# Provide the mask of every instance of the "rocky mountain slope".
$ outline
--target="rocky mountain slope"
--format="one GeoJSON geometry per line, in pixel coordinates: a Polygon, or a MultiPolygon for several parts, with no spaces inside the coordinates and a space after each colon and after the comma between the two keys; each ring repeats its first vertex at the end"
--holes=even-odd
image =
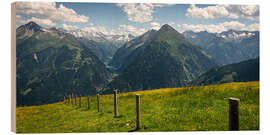
{"type": "Polygon", "coordinates": [[[26,105],[34,105],[50,103],[62,99],[64,95],[72,93],[85,95],[90,94],[94,94],[107,83],[111,75],[107,68],[105,66],[98,58],[87,46],[72,35],[59,30],[43,28],[34,22],[30,22],[17,28],[17,45],[16,43],[17,51],[16,53],[17,57],[17,78],[16,76],[17,84],[17,106],[26,105]]]}
{"type": "Polygon", "coordinates": [[[118,89],[122,91],[139,90],[151,89],[158,88],[177,87],[186,85],[186,81],[187,82],[194,79],[205,72],[212,68],[217,66],[216,62],[201,49],[189,41],[185,37],[170,26],[165,24],[157,31],[152,30],[147,32],[141,36],[134,39],[129,42],[119,49],[113,59],[114,60],[121,59],[113,63],[118,66],[121,71],[120,75],[118,76],[110,83],[109,88],[112,89],[118,89]]]}

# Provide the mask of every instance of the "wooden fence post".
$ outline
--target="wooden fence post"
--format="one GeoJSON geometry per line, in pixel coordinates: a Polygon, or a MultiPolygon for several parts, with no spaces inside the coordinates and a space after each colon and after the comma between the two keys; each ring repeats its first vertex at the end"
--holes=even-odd
{"type": "Polygon", "coordinates": [[[97,111],[100,112],[100,107],[99,94],[97,94],[97,111]]]}
{"type": "Polygon", "coordinates": [[[72,95],[70,95],[70,104],[72,104],[72,95]]]}
{"type": "Polygon", "coordinates": [[[87,105],[89,111],[90,107],[90,97],[88,95],[87,99],[88,103],[88,107],[87,105]]]}
{"type": "Polygon", "coordinates": [[[141,123],[140,116],[141,118],[140,111],[140,95],[138,94],[136,94],[136,113],[137,113],[136,117],[137,115],[136,120],[137,124],[136,122],[137,127],[136,130],[140,129],[141,123]]]}
{"type": "Polygon", "coordinates": [[[118,114],[117,100],[117,90],[114,90],[114,112],[116,118],[118,114]]]}
{"type": "Polygon", "coordinates": [[[74,95],[72,92],[71,99],[72,104],[73,106],[73,101],[74,95]]]}
{"type": "Polygon", "coordinates": [[[77,95],[75,93],[75,105],[77,105],[77,95]]]}
{"type": "Polygon", "coordinates": [[[81,94],[79,97],[79,107],[81,107],[81,94]]]}
{"type": "Polygon", "coordinates": [[[240,106],[239,102],[240,104],[240,100],[236,98],[229,98],[229,130],[232,131],[236,131],[240,129],[240,107],[238,106],[240,106]]]}

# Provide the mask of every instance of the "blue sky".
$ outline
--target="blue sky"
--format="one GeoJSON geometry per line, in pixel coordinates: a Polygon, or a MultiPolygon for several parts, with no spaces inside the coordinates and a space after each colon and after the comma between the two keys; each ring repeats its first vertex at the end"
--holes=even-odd
{"type": "Polygon", "coordinates": [[[191,30],[197,32],[202,31],[206,31],[214,33],[217,33],[231,29],[240,30],[248,30],[252,31],[259,30],[259,6],[255,5],[201,5],[179,4],[139,4],[132,3],[126,4],[104,3],[71,3],[63,2],[65,3],[23,2],[19,2],[16,9],[17,27],[30,21],[34,21],[44,27],[61,27],[68,30],[79,29],[90,31],[98,31],[107,34],[128,34],[139,35],[151,29],[159,29],[164,24],[169,24],[180,32],[191,30]]]}

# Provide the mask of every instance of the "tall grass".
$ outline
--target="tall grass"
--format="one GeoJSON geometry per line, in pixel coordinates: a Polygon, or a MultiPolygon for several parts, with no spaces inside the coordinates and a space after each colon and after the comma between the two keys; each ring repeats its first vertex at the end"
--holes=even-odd
{"type": "Polygon", "coordinates": [[[37,133],[60,132],[123,132],[134,131],[136,124],[136,102],[135,94],[141,94],[141,119],[142,127],[139,131],[215,131],[228,130],[228,97],[240,98],[240,130],[259,130],[259,82],[247,82],[245,83],[229,83],[217,85],[202,86],[178,88],[171,88],[123,93],[118,94],[118,108],[119,116],[114,119],[113,95],[103,95],[100,97],[101,103],[101,112],[97,113],[96,96],[90,96],[90,110],[87,110],[87,97],[82,98],[82,107],[80,108],[77,106],[61,102],[47,105],[22,107],[17,107],[16,111],[17,119],[17,133],[37,133]]]}

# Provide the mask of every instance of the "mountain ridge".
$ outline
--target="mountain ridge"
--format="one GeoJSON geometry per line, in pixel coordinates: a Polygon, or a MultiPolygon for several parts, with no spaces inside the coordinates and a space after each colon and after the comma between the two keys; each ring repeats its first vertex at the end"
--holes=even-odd
{"type": "MultiPolygon", "coordinates": [[[[218,66],[214,56],[208,54],[207,50],[202,50],[206,47],[211,46],[215,43],[222,43],[231,42],[227,39],[223,39],[224,32],[219,35],[211,34],[207,32],[201,32],[204,38],[214,42],[210,45],[206,44],[197,45],[197,43],[190,40],[185,35],[180,33],[168,24],[163,25],[159,30],[150,30],[139,36],[125,43],[116,51],[116,48],[105,48],[112,45],[102,42],[97,42],[84,38],[79,38],[61,28],[44,28],[33,22],[30,22],[17,28],[17,49],[23,51],[17,51],[17,96],[18,106],[25,105],[35,105],[54,102],[59,100],[63,95],[72,93],[86,95],[100,93],[112,93],[112,90],[117,89],[121,92],[162,88],[179,87],[189,85],[190,82],[197,79],[218,66]],[[108,60],[103,58],[113,56],[113,50],[116,52],[109,64],[116,68],[116,72],[106,67],[108,60]]],[[[232,34],[231,40],[248,36],[240,42],[247,43],[256,41],[256,34],[248,34],[236,37],[233,30],[226,33],[232,34]]]]}
{"type": "Polygon", "coordinates": [[[80,41],[85,43],[100,59],[103,63],[107,65],[119,47],[120,48],[126,42],[134,38],[134,36],[130,34],[126,35],[107,35],[101,32],[91,31],[87,31],[79,29],[75,30],[71,30],[67,31],[66,32],[71,34],[78,38],[80,41]]]}
{"type": "MultiPolygon", "coordinates": [[[[139,43],[130,45],[132,47],[136,46],[136,48],[129,50],[129,48],[120,48],[119,50],[123,49],[122,52],[129,52],[128,57],[124,59],[124,67],[122,64],[120,75],[115,78],[109,85],[109,89],[119,89],[123,91],[153,89],[157,88],[174,87],[184,86],[186,82],[195,78],[204,72],[208,70],[213,67],[217,66],[214,60],[210,57],[205,54],[205,52],[188,40],[181,34],[168,25],[164,25],[158,31],[154,31],[149,37],[152,37],[145,42],[139,41],[132,43],[139,43]],[[126,64],[125,61],[129,61],[126,64]]],[[[127,55],[121,53],[118,55],[127,55]]],[[[135,39],[143,39],[138,37],[135,39]]]]}
{"type": "Polygon", "coordinates": [[[246,60],[255,58],[259,56],[259,48],[260,44],[259,39],[259,31],[242,31],[231,30],[220,33],[209,33],[206,31],[199,32],[187,31],[183,33],[185,36],[187,38],[197,45],[201,47],[207,53],[217,60],[217,61],[219,65],[223,65],[235,63],[246,60]]]}
{"type": "Polygon", "coordinates": [[[205,85],[216,84],[232,82],[242,82],[255,81],[259,81],[259,58],[254,58],[256,59],[252,59],[244,61],[237,63],[227,65],[216,68],[214,68],[208,71],[196,79],[189,83],[192,85],[205,85]]]}
{"type": "MultiPolygon", "coordinates": [[[[30,105],[37,105],[55,102],[62,100],[62,97],[70,93],[85,95],[98,93],[106,84],[111,77],[111,73],[92,51],[75,37],[73,35],[52,29],[41,28],[41,30],[34,33],[28,34],[31,30],[25,29],[26,34],[22,32],[22,36],[29,35],[25,38],[17,39],[16,47],[18,51],[16,51],[16,61],[17,65],[16,68],[17,72],[16,76],[17,102],[17,106],[30,105]]],[[[32,25],[32,23],[24,25],[24,26],[32,25]]]]}

